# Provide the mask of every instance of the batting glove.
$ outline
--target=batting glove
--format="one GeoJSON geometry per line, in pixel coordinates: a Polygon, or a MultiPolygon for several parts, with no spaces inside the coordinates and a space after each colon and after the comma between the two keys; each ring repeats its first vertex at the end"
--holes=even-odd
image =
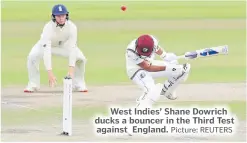
{"type": "Polygon", "coordinates": [[[169,62],[177,61],[177,56],[173,53],[167,53],[165,57],[164,58],[165,61],[171,63],[169,62]]]}

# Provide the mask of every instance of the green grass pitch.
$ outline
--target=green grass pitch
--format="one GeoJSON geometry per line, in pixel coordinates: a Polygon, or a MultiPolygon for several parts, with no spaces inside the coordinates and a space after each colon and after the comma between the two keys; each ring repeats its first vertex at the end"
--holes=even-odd
{"type": "MultiPolygon", "coordinates": [[[[245,80],[245,48],[246,44],[245,29],[243,28],[224,29],[224,25],[219,29],[205,30],[207,29],[190,29],[186,28],[176,29],[158,29],[146,28],[128,29],[129,26],[125,28],[112,25],[113,29],[105,28],[99,28],[100,22],[112,22],[117,21],[122,24],[127,21],[136,22],[144,20],[153,22],[154,27],[156,21],[165,20],[180,20],[227,19],[245,19],[245,2],[202,2],[197,2],[64,2],[70,12],[71,19],[77,24],[79,31],[78,39],[79,47],[84,53],[88,60],[86,72],[86,81],[90,84],[116,84],[122,82],[129,82],[125,70],[125,49],[130,40],[144,33],[149,33],[154,35],[160,40],[160,44],[168,51],[180,54],[195,49],[225,44],[229,45],[230,51],[228,56],[210,58],[211,59],[202,59],[191,62],[192,66],[192,72],[188,82],[236,82],[245,80]],[[95,28],[83,28],[83,22],[88,22],[91,21],[97,23],[95,28]],[[126,12],[120,11],[120,5],[125,4],[128,8],[126,12]]],[[[28,54],[32,47],[38,40],[44,25],[50,18],[51,8],[57,2],[12,2],[4,1],[2,8],[2,85],[22,85],[27,83],[27,78],[26,59],[28,54]]],[[[54,71],[60,83],[67,72],[67,60],[55,57],[53,59],[54,71]]],[[[47,84],[47,75],[43,65],[43,61],[41,61],[41,80],[42,84],[47,84]]]]}

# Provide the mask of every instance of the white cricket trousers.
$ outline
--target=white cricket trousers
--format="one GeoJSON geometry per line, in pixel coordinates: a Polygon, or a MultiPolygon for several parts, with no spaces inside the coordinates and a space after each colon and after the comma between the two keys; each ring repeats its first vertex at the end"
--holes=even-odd
{"type": "MultiPolygon", "coordinates": [[[[44,58],[43,57],[44,51],[41,45],[41,44],[38,43],[34,45],[29,54],[27,59],[28,77],[29,78],[28,87],[33,87],[40,88],[40,73],[39,68],[40,60],[44,58]]],[[[73,87],[78,87],[85,88],[81,86],[85,86],[85,77],[84,79],[85,71],[85,67],[87,59],[85,57],[81,50],[77,47],[76,50],[77,50],[75,70],[73,82],[73,87]]],[[[69,53],[66,49],[58,48],[51,48],[51,51],[52,55],[68,58],[69,57],[69,53]]]]}
{"type": "MultiPolygon", "coordinates": [[[[165,86],[170,88],[169,91],[170,93],[174,92],[178,85],[179,84],[181,83],[181,80],[173,80],[180,77],[183,77],[180,79],[186,80],[186,79],[188,75],[187,71],[185,69],[185,74],[181,75],[181,74],[174,75],[174,73],[167,71],[153,72],[149,72],[145,70],[141,69],[137,71],[134,74],[131,79],[136,85],[143,90],[143,93],[138,100],[140,100],[137,102],[139,102],[137,106],[142,102],[142,104],[140,108],[145,107],[151,107],[153,103],[154,103],[158,100],[159,100],[163,86],[164,88],[164,84],[165,86]],[[167,79],[164,83],[163,82],[161,87],[157,85],[156,86],[154,79],[157,78],[167,78],[168,80],[167,79]],[[170,87],[169,87],[171,80],[173,83],[174,84],[170,87]],[[149,98],[150,99],[145,99],[145,98],[149,98]]],[[[157,62],[156,60],[156,64],[153,65],[160,65],[162,64],[157,64],[157,62]]],[[[164,61],[158,61],[159,62],[163,63],[164,65],[164,61]]]]}

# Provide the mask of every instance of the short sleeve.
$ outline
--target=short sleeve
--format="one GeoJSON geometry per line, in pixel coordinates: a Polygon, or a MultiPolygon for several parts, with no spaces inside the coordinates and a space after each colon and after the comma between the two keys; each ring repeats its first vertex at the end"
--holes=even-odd
{"type": "Polygon", "coordinates": [[[127,50],[127,55],[129,60],[133,61],[135,64],[139,64],[145,60],[141,58],[137,55],[136,56],[136,52],[135,54],[134,51],[127,50]]]}

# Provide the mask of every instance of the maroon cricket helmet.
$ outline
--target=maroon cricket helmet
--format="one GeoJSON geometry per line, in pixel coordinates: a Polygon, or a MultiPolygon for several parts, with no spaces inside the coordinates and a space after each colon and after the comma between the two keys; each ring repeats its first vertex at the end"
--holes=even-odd
{"type": "Polygon", "coordinates": [[[137,39],[136,44],[136,50],[139,55],[148,57],[152,54],[154,47],[154,42],[153,38],[149,35],[142,35],[137,39]]]}

